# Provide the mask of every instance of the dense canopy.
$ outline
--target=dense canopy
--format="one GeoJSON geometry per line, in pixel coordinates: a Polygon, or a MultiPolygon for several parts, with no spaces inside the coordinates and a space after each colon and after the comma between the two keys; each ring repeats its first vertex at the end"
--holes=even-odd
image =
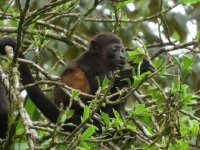
{"type": "MultiPolygon", "coordinates": [[[[150,1],[144,0],[29,0],[0,0],[0,36],[9,36],[17,40],[17,51],[22,51],[27,58],[22,60],[17,59],[18,55],[12,56],[0,56],[0,82],[5,89],[8,100],[10,104],[9,110],[9,131],[6,139],[0,139],[0,148],[9,149],[48,149],[52,148],[59,149],[150,149],[168,149],[172,150],[181,149],[200,149],[200,54],[200,8],[200,0],[154,0],[150,1]],[[111,96],[108,91],[112,81],[105,77],[104,81],[101,85],[96,95],[87,95],[95,98],[91,101],[90,105],[84,106],[84,112],[82,118],[83,126],[78,126],[76,132],[68,133],[63,132],[61,128],[65,120],[72,115],[73,110],[67,109],[61,109],[60,118],[57,124],[50,123],[38,110],[27,95],[25,89],[32,85],[23,86],[20,82],[20,76],[17,71],[18,63],[28,63],[36,81],[36,83],[53,102],[52,89],[58,83],[59,76],[68,62],[76,58],[88,50],[88,44],[93,36],[103,32],[113,32],[121,38],[124,45],[127,56],[127,61],[131,60],[138,64],[138,70],[142,69],[140,64],[143,59],[147,59],[154,67],[156,71],[152,73],[148,72],[143,73],[133,70],[134,83],[127,80],[129,86],[118,90],[117,93],[122,93],[120,98],[115,101],[108,101],[111,96]],[[114,114],[114,118],[103,112],[98,117],[102,122],[104,130],[102,133],[98,133],[97,129],[91,122],[83,122],[89,117],[93,117],[93,111],[97,106],[97,96],[99,101],[103,101],[101,108],[110,103],[119,103],[124,100],[128,102],[126,107],[128,114],[125,118],[120,113],[113,109],[114,114]],[[134,135],[119,132],[124,129],[130,130],[136,134],[134,135]]],[[[73,100],[80,101],[81,92],[68,87],[64,87],[70,94],[73,100]]],[[[126,68],[131,68],[127,64],[126,68]]]]}

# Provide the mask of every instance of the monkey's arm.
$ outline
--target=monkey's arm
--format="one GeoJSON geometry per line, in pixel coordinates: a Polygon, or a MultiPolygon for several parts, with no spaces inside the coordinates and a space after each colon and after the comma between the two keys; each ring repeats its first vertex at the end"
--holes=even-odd
{"type": "MultiPolygon", "coordinates": [[[[27,89],[28,96],[29,96],[39,110],[50,120],[54,123],[56,123],[59,113],[59,109],[46,97],[42,91],[38,86],[34,86],[27,89]]],[[[20,64],[18,69],[21,75],[23,85],[25,85],[35,83],[35,81],[30,71],[28,66],[25,64],[20,64]]],[[[13,47],[14,50],[14,52],[17,44],[12,38],[8,37],[2,37],[4,38],[0,38],[0,53],[3,55],[5,55],[5,46],[7,45],[13,47]]],[[[19,57],[24,59],[24,57],[22,53],[20,53],[19,57]]]]}
{"type": "MultiPolygon", "coordinates": [[[[132,82],[134,81],[132,71],[132,69],[125,69],[127,70],[123,70],[119,72],[119,77],[117,78],[116,79],[114,83],[114,87],[118,87],[120,88],[124,87],[128,85],[128,82],[125,80],[123,79],[130,79],[131,83],[132,82]]],[[[148,71],[153,72],[155,71],[155,69],[145,58],[142,63],[140,68],[140,72],[143,73],[148,71]]],[[[129,61],[130,66],[134,68],[137,73],[138,71],[138,64],[135,63],[131,61],[129,61]]]]}
{"type": "MultiPolygon", "coordinates": [[[[148,71],[153,72],[155,71],[155,68],[151,65],[147,59],[143,59],[140,69],[140,72],[143,73],[148,71]]],[[[136,72],[138,68],[138,64],[137,64],[132,61],[130,61],[128,62],[130,66],[136,69],[136,72]]]]}

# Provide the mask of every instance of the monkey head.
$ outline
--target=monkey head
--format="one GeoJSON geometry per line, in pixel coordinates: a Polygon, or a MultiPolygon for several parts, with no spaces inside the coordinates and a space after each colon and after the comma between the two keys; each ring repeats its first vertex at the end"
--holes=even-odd
{"type": "Polygon", "coordinates": [[[90,43],[89,47],[89,51],[95,52],[99,56],[102,63],[107,69],[112,71],[113,70],[120,69],[120,71],[123,67],[125,63],[125,51],[121,39],[112,33],[102,33],[93,38],[93,39],[90,43]]]}

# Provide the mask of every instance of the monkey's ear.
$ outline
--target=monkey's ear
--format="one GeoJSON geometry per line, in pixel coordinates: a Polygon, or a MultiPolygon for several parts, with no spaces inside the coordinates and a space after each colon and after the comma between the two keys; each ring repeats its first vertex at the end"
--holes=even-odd
{"type": "Polygon", "coordinates": [[[97,46],[97,42],[94,40],[93,39],[90,43],[89,48],[89,50],[95,50],[97,46]]]}

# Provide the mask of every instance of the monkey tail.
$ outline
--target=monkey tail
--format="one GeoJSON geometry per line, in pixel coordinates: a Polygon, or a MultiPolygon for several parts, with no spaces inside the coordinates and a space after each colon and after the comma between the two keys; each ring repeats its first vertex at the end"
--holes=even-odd
{"type": "MultiPolygon", "coordinates": [[[[37,86],[33,86],[26,89],[29,97],[33,101],[36,106],[51,122],[56,123],[59,114],[59,110],[44,94],[41,89],[37,86]]],[[[24,85],[31,84],[35,83],[35,81],[29,68],[26,63],[21,63],[18,69],[21,75],[22,83],[24,85]]],[[[16,47],[17,45],[16,41],[9,37],[1,37],[0,40],[0,54],[5,55],[5,46],[11,46],[15,52],[16,47]]],[[[20,53],[19,57],[24,59],[25,58],[23,54],[24,53],[20,53]]]]}

